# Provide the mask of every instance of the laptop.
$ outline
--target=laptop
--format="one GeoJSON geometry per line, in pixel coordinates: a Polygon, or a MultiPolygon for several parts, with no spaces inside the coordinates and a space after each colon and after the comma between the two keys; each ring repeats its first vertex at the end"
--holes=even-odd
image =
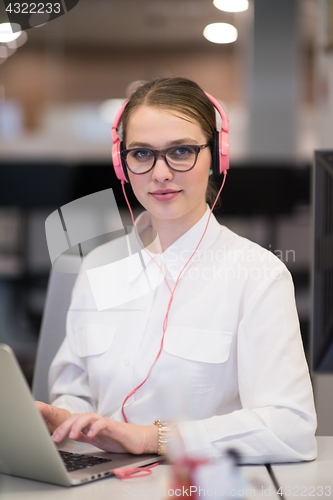
{"type": "MultiPolygon", "coordinates": [[[[11,348],[4,344],[0,344],[0,472],[6,474],[37,480],[64,486],[72,486],[82,484],[114,475],[113,470],[117,468],[138,467],[161,461],[161,455],[140,455],[109,453],[90,447],[94,451],[90,454],[71,453],[67,444],[64,451],[60,445],[56,445],[52,440],[43,419],[35,405],[27,383],[11,348]]],[[[69,441],[75,452],[75,445],[83,444],[69,441]]]]}

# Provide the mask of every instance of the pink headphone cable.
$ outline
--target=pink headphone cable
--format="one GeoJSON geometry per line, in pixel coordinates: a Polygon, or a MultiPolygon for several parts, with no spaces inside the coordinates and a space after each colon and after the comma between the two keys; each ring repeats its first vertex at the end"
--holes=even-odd
{"type": "Polygon", "coordinates": [[[127,197],[124,186],[124,180],[121,181],[124,196],[130,212],[133,225],[137,239],[139,243],[143,249],[156,264],[162,272],[164,279],[170,291],[171,295],[168,305],[167,311],[164,319],[163,326],[163,332],[160,347],[157,355],[153,363],[150,368],[148,373],[145,379],[134,389],[127,395],[122,404],[122,414],[125,422],[128,423],[124,410],[124,406],[127,401],[138,389],[142,387],[149,377],[153,368],[157,361],[160,356],[163,346],[164,338],[167,326],[168,320],[168,316],[171,305],[173,300],[174,294],[180,278],[184,270],[196,252],[207,230],[212,212],[225,183],[227,172],[225,169],[223,172],[224,176],[222,184],[219,190],[215,200],[213,204],[203,233],[195,249],[192,254],[189,258],[180,272],[178,276],[173,290],[172,291],[168,283],[165,275],[160,265],[156,261],[149,253],[143,245],[138,235],[134,219],[133,213],[131,208],[127,197]]]}

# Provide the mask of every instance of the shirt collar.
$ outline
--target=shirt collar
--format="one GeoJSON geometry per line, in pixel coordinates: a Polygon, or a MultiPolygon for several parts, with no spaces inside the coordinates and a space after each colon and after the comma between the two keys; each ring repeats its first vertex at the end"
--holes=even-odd
{"type": "MultiPolygon", "coordinates": [[[[164,264],[173,280],[175,282],[187,262],[195,250],[204,232],[210,213],[210,207],[207,205],[206,211],[199,221],[194,225],[161,254],[149,252],[149,253],[159,265],[164,264]]],[[[221,227],[212,213],[211,215],[207,230],[198,248],[197,253],[201,254],[214,242],[218,235],[221,227]]],[[[131,253],[140,252],[142,257],[141,262],[144,263],[141,272],[143,272],[145,267],[157,266],[142,248],[137,239],[134,228],[129,235],[129,241],[131,253]]],[[[152,226],[150,213],[146,211],[139,215],[135,222],[139,235],[143,228],[152,226]]],[[[186,268],[184,274],[195,259],[195,254],[186,268]]],[[[135,272],[132,278],[139,276],[135,272]]]]}

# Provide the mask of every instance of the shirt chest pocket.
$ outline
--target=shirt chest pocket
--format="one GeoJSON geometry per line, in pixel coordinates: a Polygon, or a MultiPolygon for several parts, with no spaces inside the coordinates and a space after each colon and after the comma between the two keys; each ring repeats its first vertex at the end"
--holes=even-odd
{"type": "Polygon", "coordinates": [[[164,341],[164,348],[167,353],[180,357],[187,360],[205,363],[217,364],[224,363],[229,359],[233,333],[224,331],[212,331],[183,327],[171,327],[167,329],[164,341]]]}
{"type": "Polygon", "coordinates": [[[75,340],[78,356],[84,358],[84,357],[100,355],[106,352],[110,347],[115,336],[116,328],[108,325],[94,324],[87,324],[75,330],[75,340]]]}

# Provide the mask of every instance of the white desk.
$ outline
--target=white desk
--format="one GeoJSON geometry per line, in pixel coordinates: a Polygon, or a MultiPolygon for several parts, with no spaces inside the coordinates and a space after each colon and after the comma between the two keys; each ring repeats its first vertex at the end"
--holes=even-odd
{"type": "MultiPolygon", "coordinates": [[[[133,500],[137,497],[143,499],[158,499],[163,500],[168,498],[167,494],[169,482],[170,465],[161,465],[152,469],[152,474],[146,477],[121,480],[115,477],[111,477],[75,487],[66,488],[36,481],[0,474],[0,500],[6,500],[96,500],[133,500]]],[[[274,485],[264,465],[242,466],[241,471],[248,482],[247,492],[241,493],[241,498],[267,498],[274,500],[281,498],[276,495],[274,485]]],[[[94,448],[84,444],[69,442],[65,448],[69,451],[84,453],[91,452],[94,448]]],[[[223,498],[212,496],[209,498],[223,498]]]]}
{"type": "Polygon", "coordinates": [[[282,465],[275,465],[271,467],[278,483],[281,487],[285,499],[290,499],[297,500],[297,497],[301,498],[317,498],[322,497],[322,499],[333,497],[333,436],[325,437],[317,437],[318,449],[318,457],[316,461],[282,465]]]}
{"type": "MultiPolygon", "coordinates": [[[[121,480],[114,477],[104,479],[80,486],[69,488],[55,486],[45,483],[0,474],[0,496],[1,500],[94,500],[124,500],[128,499],[133,500],[135,497],[143,499],[167,499],[168,479],[169,466],[165,465],[161,465],[153,469],[152,475],[146,477],[121,480]]],[[[242,498],[268,498],[272,500],[279,498],[275,493],[273,484],[264,466],[247,466],[242,468],[242,472],[250,482],[248,495],[242,495],[242,498]],[[262,491],[270,492],[270,495],[264,497],[262,491]]],[[[213,496],[209,498],[222,498],[213,496]]]]}

